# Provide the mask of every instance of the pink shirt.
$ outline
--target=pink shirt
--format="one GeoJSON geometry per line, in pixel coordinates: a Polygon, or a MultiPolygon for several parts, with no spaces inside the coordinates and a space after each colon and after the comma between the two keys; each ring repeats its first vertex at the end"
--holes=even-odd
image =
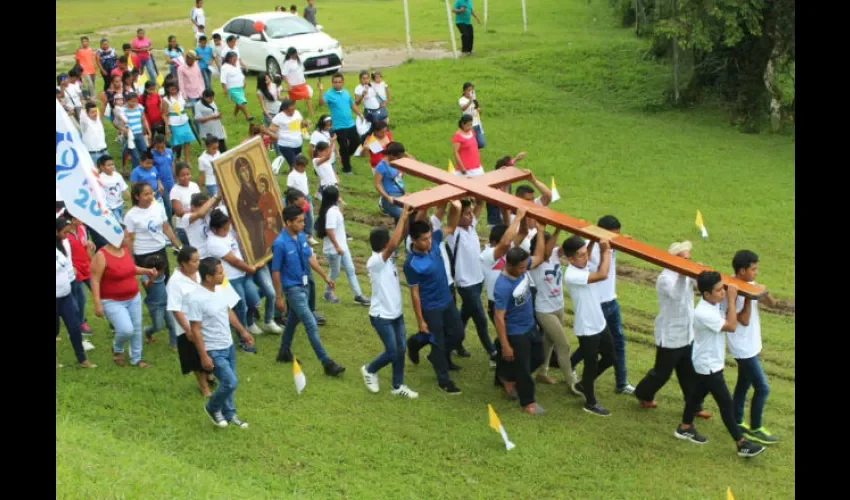
{"type": "Polygon", "coordinates": [[[177,69],[179,90],[186,99],[197,99],[201,98],[205,87],[201,71],[197,61],[191,67],[187,64],[180,65],[177,69]]]}
{"type": "Polygon", "coordinates": [[[132,48],[138,50],[148,49],[148,52],[139,52],[135,54],[139,62],[144,62],[150,58],[150,53],[149,51],[152,45],[151,40],[147,37],[140,39],[138,37],[134,37],[130,43],[132,48]]]}
{"type": "Polygon", "coordinates": [[[481,167],[481,163],[477,140],[476,140],[474,131],[469,131],[469,136],[465,137],[462,132],[456,131],[451,142],[460,144],[459,155],[466,170],[473,170],[481,167]]]}

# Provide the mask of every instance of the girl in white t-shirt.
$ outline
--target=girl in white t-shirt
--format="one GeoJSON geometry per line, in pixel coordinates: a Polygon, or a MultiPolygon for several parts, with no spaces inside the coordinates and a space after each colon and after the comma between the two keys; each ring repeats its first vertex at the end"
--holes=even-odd
{"type": "Polygon", "coordinates": [[[175,226],[177,236],[185,246],[189,243],[186,232],[188,224],[183,219],[184,213],[190,212],[190,203],[192,195],[201,192],[197,183],[191,181],[191,167],[184,161],[180,161],[175,164],[175,178],[176,182],[169,194],[172,206],[172,210],[177,219],[175,226]]]}
{"type": "Polygon", "coordinates": [[[312,90],[306,82],[304,71],[304,67],[298,55],[297,51],[294,47],[290,47],[287,51],[282,70],[282,74],[288,85],[288,99],[294,102],[305,99],[310,117],[314,118],[314,112],[312,102],[312,90]]]}
{"type": "Polygon", "coordinates": [[[339,147],[336,134],[332,129],[332,121],[331,116],[327,114],[323,114],[319,118],[314,131],[310,138],[308,149],[309,157],[315,158],[314,150],[316,145],[320,142],[327,142],[331,147],[331,151],[330,162],[335,169],[335,163],[339,153],[339,147]]]}
{"type": "MultiPolygon", "coordinates": [[[[363,104],[363,117],[371,124],[379,120],[386,118],[386,108],[381,106],[381,102],[375,89],[371,86],[370,79],[370,75],[368,71],[362,70],[359,75],[360,83],[356,86],[354,92],[356,105],[363,104]]],[[[362,136],[366,136],[371,130],[370,131],[362,136]]]]}
{"type": "Polygon", "coordinates": [[[186,229],[188,244],[198,250],[201,258],[205,258],[209,256],[207,252],[207,241],[209,230],[209,212],[218,204],[221,199],[221,194],[216,194],[211,197],[204,193],[196,193],[191,196],[190,205],[190,209],[184,213],[181,219],[186,229]]]}
{"type": "Polygon", "coordinates": [[[279,112],[281,107],[279,80],[276,82],[266,71],[257,75],[257,95],[263,111],[263,122],[266,127],[270,126],[272,120],[279,112]]]}
{"type": "Polygon", "coordinates": [[[334,169],[331,158],[332,152],[330,145],[326,142],[318,142],[314,150],[313,166],[319,180],[318,187],[316,194],[316,199],[322,200],[322,194],[325,189],[331,187],[338,187],[339,183],[339,179],[334,169]]]}
{"type": "MultiPolygon", "coordinates": [[[[324,190],[319,215],[316,221],[316,234],[323,238],[323,252],[329,263],[331,280],[335,280],[339,275],[341,262],[345,270],[356,303],[367,306],[370,304],[370,300],[362,295],[352,258],[348,247],[343,215],[337,204],[339,200],[339,190],[334,186],[329,186],[324,190]]],[[[340,301],[331,288],[327,286],[324,293],[324,299],[335,304],[340,301]]]]}
{"type": "Polygon", "coordinates": [[[147,257],[158,253],[165,261],[165,275],[170,277],[170,270],[165,249],[167,240],[171,242],[175,248],[180,248],[181,244],[169,224],[164,211],[160,204],[154,202],[154,193],[149,183],[135,183],[131,192],[133,206],[127,213],[124,218],[125,229],[131,239],[134,258],[137,266],[144,267],[144,263],[147,257]]]}
{"type": "Polygon", "coordinates": [[[375,91],[379,100],[381,103],[381,107],[384,108],[384,121],[389,124],[388,112],[387,107],[391,99],[391,95],[388,83],[383,80],[381,71],[376,71],[371,74],[372,81],[371,86],[375,91]]]}
{"type": "Polygon", "coordinates": [[[106,194],[106,200],[108,209],[113,213],[118,221],[122,221],[124,217],[124,202],[129,193],[129,188],[123,176],[115,171],[114,161],[110,155],[106,154],[98,158],[97,166],[100,171],[99,178],[106,194]]]}

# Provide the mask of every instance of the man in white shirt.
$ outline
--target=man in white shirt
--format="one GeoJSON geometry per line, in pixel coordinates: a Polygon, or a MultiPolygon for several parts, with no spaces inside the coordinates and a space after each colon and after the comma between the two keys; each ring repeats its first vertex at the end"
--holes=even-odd
{"type": "MultiPolygon", "coordinates": [[[[496,350],[489,336],[487,318],[481,300],[484,277],[480,259],[481,249],[479,237],[476,229],[476,225],[484,206],[482,200],[476,200],[474,206],[469,199],[462,199],[461,204],[461,215],[457,229],[447,237],[447,249],[449,253],[451,272],[456,284],[456,289],[462,300],[461,315],[464,331],[469,318],[473,320],[480,341],[491,360],[495,362],[496,350]]],[[[468,354],[461,344],[457,351],[459,355],[468,354]]]]}
{"type": "MultiPolygon", "coordinates": [[[[693,341],[694,295],[696,284],[694,279],[665,268],[659,275],[656,281],[656,288],[659,312],[655,320],[654,332],[656,347],[655,365],[639,383],[634,392],[642,408],[656,408],[655,394],[667,383],[674,369],[685,401],[692,390],[696,378],[691,358],[693,341]]],[[[669,253],[687,259],[691,258],[692,243],[688,241],[672,243],[668,249],[669,253]]],[[[700,408],[696,415],[705,419],[711,418],[711,412],[700,408]]]]}
{"type": "Polygon", "coordinates": [[[237,417],[233,396],[238,383],[235,370],[236,366],[236,354],[230,330],[230,326],[236,329],[246,345],[253,345],[254,339],[245,329],[233,312],[233,308],[241,299],[229,286],[216,291],[216,285],[221,285],[224,280],[224,270],[220,260],[209,256],[199,262],[199,274],[201,281],[201,286],[189,295],[186,315],[192,330],[192,339],[200,356],[203,369],[214,373],[219,385],[205,405],[205,413],[217,427],[227,427],[229,423],[245,429],[249,425],[237,417]]]}
{"type": "Polygon", "coordinates": [[[610,263],[610,244],[608,240],[600,241],[601,260],[598,270],[591,272],[588,265],[589,258],[587,245],[581,237],[573,236],[564,241],[562,248],[564,255],[570,263],[564,274],[564,281],[569,291],[574,307],[574,329],[579,341],[579,348],[585,364],[581,381],[574,385],[575,389],[584,394],[586,402],[583,409],[589,413],[600,416],[609,416],[611,412],[599,404],[595,397],[594,384],[596,378],[614,363],[614,350],[613,341],[599,301],[591,284],[608,279],[608,271],[610,263]]]}
{"type": "MultiPolygon", "coordinates": [[[[697,374],[695,384],[687,399],[681,423],[673,433],[676,438],[699,444],[707,443],[707,438],[698,433],[693,423],[697,411],[701,408],[706,395],[711,393],[720,410],[722,419],[730,434],[736,442],[738,456],[749,458],[757,455],[764,451],[764,446],[745,439],[734,417],[732,398],[723,376],[725,361],[726,336],[722,332],[734,332],[739,321],[734,307],[737,297],[737,287],[730,283],[725,290],[720,274],[715,271],[702,271],[697,278],[697,285],[701,298],[694,311],[694,341],[692,355],[693,366],[697,374]],[[729,306],[724,317],[718,306],[726,298],[729,306]]],[[[749,298],[745,299],[744,310],[748,316],[751,305],[749,298]]]]}
{"type": "MultiPolygon", "coordinates": [[[[733,396],[733,407],[735,419],[744,434],[756,442],[767,445],[776,443],[779,439],[762,426],[762,414],[769,392],[769,387],[765,373],[761,365],[759,356],[762,348],[761,329],[758,307],[758,300],[751,301],[750,314],[745,316],[745,299],[739,296],[736,303],[736,310],[738,314],[738,324],[735,332],[728,334],[729,349],[738,366],[738,377],[733,396]],[[750,427],[744,423],[744,412],[748,391],[752,385],[754,392],[751,406],[750,427]]],[[[754,285],[758,272],[758,255],[749,250],[740,250],[735,255],[732,262],[736,277],[754,285]]],[[[759,299],[772,306],[777,302],[769,293],[759,299]]],[[[726,307],[721,304],[721,311],[726,307]]]]}
{"type": "MultiPolygon", "coordinates": [[[[614,367],[615,377],[615,391],[619,394],[633,394],[635,388],[628,382],[627,375],[625,345],[625,339],[619,305],[616,294],[616,253],[612,248],[610,265],[608,271],[608,279],[591,285],[596,296],[600,301],[603,313],[613,338],[615,357],[614,367]]],[[[620,234],[621,225],[618,219],[612,215],[606,215],[599,219],[597,226],[616,234],[620,234]]],[[[589,258],[588,267],[592,272],[598,269],[600,260],[598,247],[591,241],[588,245],[589,258]]],[[[574,368],[582,361],[580,348],[572,355],[571,360],[574,368]]]]}

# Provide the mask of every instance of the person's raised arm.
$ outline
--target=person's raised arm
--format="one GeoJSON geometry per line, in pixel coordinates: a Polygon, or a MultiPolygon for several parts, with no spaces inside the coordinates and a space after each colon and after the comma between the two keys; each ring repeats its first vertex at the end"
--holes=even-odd
{"type": "Polygon", "coordinates": [[[382,259],[386,262],[392,255],[406,236],[409,228],[408,220],[409,216],[414,210],[410,205],[405,204],[402,210],[401,214],[392,234],[386,249],[382,253],[382,259]]]}
{"type": "Polygon", "coordinates": [[[556,228],[556,229],[549,241],[546,245],[544,259],[548,259],[550,255],[551,256],[554,249],[558,244],[557,242],[562,228],[556,228]]]}
{"type": "MultiPolygon", "coordinates": [[[[540,222],[536,236],[536,244],[534,254],[532,255],[531,268],[532,269],[536,268],[544,262],[546,258],[546,248],[547,246],[545,240],[545,226],[540,222]]],[[[550,241],[555,240],[552,237],[550,241]]]]}
{"type": "Polygon", "coordinates": [[[494,250],[494,259],[497,260],[504,256],[510,248],[511,243],[516,236],[520,226],[524,220],[526,215],[526,208],[520,207],[517,212],[515,217],[494,250]]]}
{"type": "Polygon", "coordinates": [[[552,193],[548,186],[546,186],[544,182],[539,181],[529,169],[524,169],[526,172],[531,173],[531,180],[540,191],[541,192],[540,201],[543,206],[547,206],[551,201],[552,197],[552,193]]]}
{"type": "Polygon", "coordinates": [[[445,235],[453,234],[456,229],[460,219],[462,211],[462,206],[459,200],[455,200],[449,203],[449,212],[446,225],[444,232],[445,235]]]}
{"type": "Polygon", "coordinates": [[[218,204],[221,198],[221,193],[217,193],[212,197],[200,207],[196,210],[191,212],[189,218],[189,222],[190,224],[201,218],[206,216],[209,211],[218,204]]]}
{"type": "Polygon", "coordinates": [[[610,242],[606,239],[604,239],[599,242],[600,252],[600,262],[597,271],[590,273],[588,277],[588,284],[593,283],[607,279],[609,270],[611,253],[610,250],[610,242]]]}
{"type": "Polygon", "coordinates": [[[484,200],[477,198],[474,203],[473,210],[473,215],[476,220],[479,219],[485,204],[484,200]]]}
{"type": "Polygon", "coordinates": [[[736,304],[738,293],[738,287],[730,282],[727,286],[727,308],[725,321],[721,330],[728,332],[734,332],[737,328],[738,316],[736,310],[736,304]]]}

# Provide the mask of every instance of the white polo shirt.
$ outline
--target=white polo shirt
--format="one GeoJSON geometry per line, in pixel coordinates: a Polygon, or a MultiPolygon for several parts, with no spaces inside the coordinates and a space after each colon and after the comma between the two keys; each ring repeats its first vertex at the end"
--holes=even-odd
{"type": "Polygon", "coordinates": [[[725,356],[726,338],[722,330],[725,321],[718,304],[712,304],[701,298],[695,309],[694,316],[694,341],[692,355],[693,366],[697,374],[706,375],[718,372],[724,368],[725,356]]]}
{"type": "MultiPolygon", "coordinates": [[[[612,301],[616,299],[616,251],[612,249],[607,279],[594,283],[590,285],[594,290],[595,295],[599,298],[600,302],[604,303],[612,301]]],[[[589,256],[587,267],[592,272],[597,272],[601,259],[599,243],[595,242],[589,256]]]]}
{"type": "Polygon", "coordinates": [[[654,323],[655,344],[660,347],[672,349],[684,347],[693,342],[694,334],[694,296],[695,280],[684,275],[665,269],[659,275],[656,281],[656,288],[659,310],[654,323]]]}
{"type": "Polygon", "coordinates": [[[484,280],[480,257],[481,251],[480,241],[475,227],[478,220],[473,218],[472,224],[466,228],[456,227],[454,232],[447,240],[447,244],[455,255],[455,280],[458,287],[468,287],[482,283],[484,280]]]}
{"type": "MultiPolygon", "coordinates": [[[[188,277],[179,269],[175,269],[166,287],[167,295],[167,305],[166,307],[168,311],[178,311],[186,314],[188,309],[188,298],[192,292],[201,286],[199,274],[196,272],[193,278],[188,277]]],[[[183,335],[185,332],[178,322],[175,321],[175,331],[178,336],[183,335]]]]}
{"type": "MultiPolygon", "coordinates": [[[[735,332],[727,332],[730,353],[736,360],[743,359],[748,359],[754,357],[760,353],[762,349],[762,340],[760,323],[760,319],[757,300],[752,300],[749,324],[745,326],[739,321],[735,332]]],[[[736,302],[736,312],[740,313],[743,309],[745,301],[745,297],[738,295],[736,302]]],[[[719,306],[721,313],[725,316],[727,308],[727,302],[723,301],[719,306]]]]}
{"type": "Polygon", "coordinates": [[[189,321],[200,321],[203,340],[207,351],[227,349],[233,345],[232,335],[230,330],[229,311],[239,302],[240,298],[236,292],[228,292],[233,288],[217,286],[215,292],[211,292],[202,286],[200,286],[189,294],[186,316],[189,321]]]}
{"type": "Polygon", "coordinates": [[[591,336],[601,333],[607,325],[600,303],[588,281],[590,273],[588,268],[581,269],[569,264],[564,274],[564,280],[573,302],[575,312],[574,323],[575,336],[591,336]]]}

